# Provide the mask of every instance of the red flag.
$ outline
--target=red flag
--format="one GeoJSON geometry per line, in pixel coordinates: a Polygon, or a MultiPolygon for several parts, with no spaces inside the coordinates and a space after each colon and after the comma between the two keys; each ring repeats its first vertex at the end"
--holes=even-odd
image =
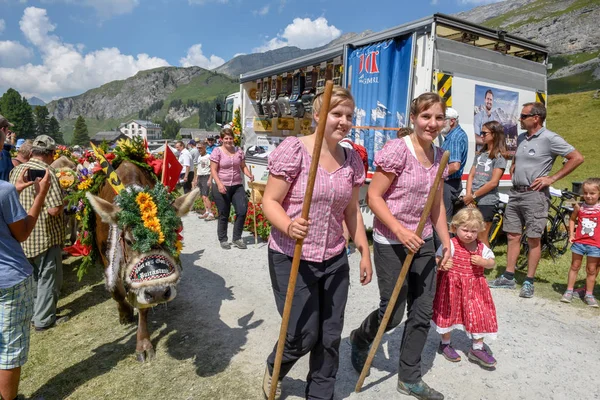
{"type": "Polygon", "coordinates": [[[173,191],[178,182],[180,174],[183,168],[176,157],[171,150],[166,141],[165,146],[163,161],[162,179],[161,180],[162,183],[169,188],[169,192],[173,191]]]}

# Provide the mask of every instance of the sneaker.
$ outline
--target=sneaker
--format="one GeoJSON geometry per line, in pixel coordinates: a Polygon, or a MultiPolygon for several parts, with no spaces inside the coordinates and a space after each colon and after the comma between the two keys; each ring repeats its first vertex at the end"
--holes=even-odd
{"type": "MultiPolygon", "coordinates": [[[[359,374],[362,373],[365,364],[368,357],[369,351],[370,346],[363,344],[361,345],[355,337],[356,335],[356,329],[350,333],[351,355],[351,362],[353,367],[359,374]]],[[[367,374],[368,377],[370,375],[370,371],[367,374]]]]}
{"type": "Polygon", "coordinates": [[[408,383],[398,380],[397,391],[403,394],[415,397],[416,398],[426,400],[443,400],[444,396],[440,393],[430,387],[422,380],[415,383],[408,383]]]}
{"type": "Polygon", "coordinates": [[[233,240],[232,243],[234,246],[240,249],[247,249],[247,246],[242,239],[237,239],[239,240],[233,240]]]}
{"type": "Polygon", "coordinates": [[[70,317],[68,316],[62,316],[58,317],[58,315],[54,322],[50,325],[45,327],[39,327],[35,326],[34,329],[38,332],[42,332],[50,329],[58,325],[60,325],[68,321],[69,321],[70,317]]]}
{"type": "Polygon", "coordinates": [[[488,286],[491,288],[500,288],[515,289],[516,287],[516,282],[514,278],[512,279],[508,279],[503,275],[501,275],[492,281],[488,281],[488,286]]]}
{"type": "MultiPolygon", "coordinates": [[[[263,379],[263,393],[266,399],[270,398],[269,397],[271,385],[271,381],[272,377],[269,373],[268,367],[266,367],[265,372],[263,379]]],[[[281,381],[280,379],[277,383],[276,392],[274,398],[275,400],[279,400],[281,397],[281,391],[282,393],[281,385],[281,381]]]]}
{"type": "Polygon", "coordinates": [[[480,365],[485,368],[491,368],[495,367],[496,363],[497,363],[494,357],[484,349],[479,350],[471,349],[467,355],[469,360],[480,365]]]}
{"type": "Polygon", "coordinates": [[[446,344],[440,343],[438,350],[438,353],[443,355],[448,361],[454,362],[458,362],[462,361],[460,356],[456,351],[450,344],[446,344]]]}
{"type": "Polygon", "coordinates": [[[571,290],[566,290],[562,297],[560,301],[566,303],[571,303],[573,298],[573,291],[571,290]]]}
{"type": "Polygon", "coordinates": [[[214,215],[215,214],[209,213],[207,217],[206,215],[205,221],[211,221],[216,219],[214,215]]]}
{"type": "Polygon", "coordinates": [[[220,245],[222,249],[226,249],[227,250],[231,249],[231,245],[227,242],[220,242],[220,245]]]}
{"type": "Polygon", "coordinates": [[[593,295],[591,294],[586,294],[584,298],[584,302],[589,306],[594,308],[598,308],[600,307],[597,301],[593,295]]]}
{"type": "Polygon", "coordinates": [[[519,296],[525,298],[532,298],[534,295],[534,286],[531,282],[525,281],[522,286],[519,296]]]}

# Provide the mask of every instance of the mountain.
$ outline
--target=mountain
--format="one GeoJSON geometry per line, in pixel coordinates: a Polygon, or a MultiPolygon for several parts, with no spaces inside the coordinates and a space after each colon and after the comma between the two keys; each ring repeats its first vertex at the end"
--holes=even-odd
{"type": "Polygon", "coordinates": [[[34,96],[26,100],[28,101],[28,102],[31,107],[38,106],[43,106],[47,104],[41,99],[34,96]]]}
{"type": "Polygon", "coordinates": [[[600,0],[509,0],[475,8],[469,11],[456,14],[457,17],[492,28],[504,30],[512,34],[544,44],[549,47],[551,68],[549,72],[548,88],[550,93],[566,93],[600,88],[600,30],[597,25],[600,18],[600,0]]]}

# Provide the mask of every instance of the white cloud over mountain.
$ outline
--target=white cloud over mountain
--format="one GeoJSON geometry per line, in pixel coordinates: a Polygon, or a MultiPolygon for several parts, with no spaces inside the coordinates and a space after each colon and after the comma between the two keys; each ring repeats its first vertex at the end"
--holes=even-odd
{"type": "Polygon", "coordinates": [[[0,41],[0,71],[3,68],[7,68],[16,67],[23,64],[29,60],[33,57],[33,51],[29,48],[26,47],[15,41],[0,41]]]}
{"type": "Polygon", "coordinates": [[[225,63],[224,59],[215,55],[211,55],[210,57],[205,56],[202,51],[202,44],[195,44],[188,49],[186,57],[180,58],[180,63],[183,67],[198,66],[207,69],[212,69],[216,68],[225,63]]]}
{"type": "Polygon", "coordinates": [[[263,45],[253,49],[253,52],[262,52],[272,50],[286,46],[295,46],[302,49],[312,48],[322,46],[337,38],[341,35],[341,31],[334,26],[329,24],[326,18],[320,17],[312,21],[310,18],[295,18],[292,23],[287,26],[284,31],[268,41],[263,45]]]}
{"type": "MultiPolygon", "coordinates": [[[[40,55],[42,64],[29,63],[22,65],[14,57],[12,63],[3,63],[2,48],[0,44],[0,92],[11,86],[26,95],[33,95],[47,99],[77,94],[111,81],[130,77],[139,71],[169,65],[166,60],[143,53],[136,56],[122,54],[118,48],[112,47],[84,53],[83,47],[64,42],[57,36],[52,34],[56,27],[49,19],[44,8],[27,7],[19,23],[22,33],[40,55]]],[[[31,50],[16,42],[0,42],[3,46],[17,51],[23,62],[32,55],[31,50]]]]}

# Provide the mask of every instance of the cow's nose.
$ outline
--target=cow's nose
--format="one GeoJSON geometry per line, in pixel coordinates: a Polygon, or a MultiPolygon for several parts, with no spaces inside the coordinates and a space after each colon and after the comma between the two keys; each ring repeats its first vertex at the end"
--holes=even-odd
{"type": "Polygon", "coordinates": [[[169,287],[167,288],[166,289],[164,293],[164,299],[167,300],[171,297],[171,288],[169,287]]]}
{"type": "Polygon", "coordinates": [[[144,296],[146,300],[148,303],[152,302],[154,298],[153,294],[149,291],[145,291],[144,296]]]}

